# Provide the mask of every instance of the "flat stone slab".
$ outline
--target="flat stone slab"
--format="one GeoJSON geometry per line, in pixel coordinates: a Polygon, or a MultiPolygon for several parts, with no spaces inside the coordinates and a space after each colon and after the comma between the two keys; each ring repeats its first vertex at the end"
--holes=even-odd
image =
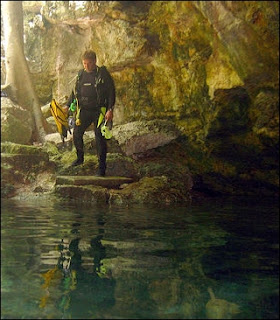
{"type": "Polygon", "coordinates": [[[103,177],[91,176],[57,176],[56,181],[56,185],[81,185],[79,186],[88,185],[99,186],[107,188],[116,188],[123,184],[127,183],[131,183],[135,180],[131,179],[133,178],[114,176],[103,177]]]}

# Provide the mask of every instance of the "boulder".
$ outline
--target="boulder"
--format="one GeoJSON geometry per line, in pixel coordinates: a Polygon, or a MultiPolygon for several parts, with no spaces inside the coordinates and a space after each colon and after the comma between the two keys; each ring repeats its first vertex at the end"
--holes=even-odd
{"type": "Polygon", "coordinates": [[[250,118],[253,124],[252,130],[257,136],[261,137],[263,142],[266,142],[265,138],[269,138],[274,141],[276,146],[279,142],[279,92],[271,90],[261,90],[256,97],[253,102],[252,108],[250,110],[250,118]]]}
{"type": "MultiPolygon", "coordinates": [[[[57,163],[57,171],[59,175],[70,175],[74,176],[81,175],[93,175],[97,171],[98,167],[98,160],[97,155],[85,153],[85,159],[84,164],[80,166],[71,166],[71,163],[75,160],[76,156],[76,152],[74,150],[70,151],[65,149],[64,150],[60,149],[52,144],[48,144],[48,151],[50,158],[57,163]]],[[[107,153],[107,165],[106,176],[118,176],[123,177],[132,178],[137,180],[139,176],[138,171],[138,167],[136,163],[130,158],[118,153],[107,153]]]]}
{"type": "Polygon", "coordinates": [[[50,103],[47,104],[41,107],[41,112],[42,110],[43,115],[45,118],[52,117],[50,106],[50,103]]]}
{"type": "Polygon", "coordinates": [[[171,204],[181,202],[189,202],[191,199],[190,195],[191,187],[188,189],[181,190],[181,188],[174,188],[171,181],[169,177],[162,175],[164,176],[145,177],[134,183],[125,184],[121,190],[110,190],[110,204],[124,204],[137,203],[148,204],[146,203],[155,204],[171,204]]]}
{"type": "Polygon", "coordinates": [[[64,199],[68,199],[74,201],[80,202],[101,203],[107,203],[108,201],[109,195],[107,189],[100,186],[86,186],[64,185],[57,185],[55,188],[55,194],[60,197],[64,199]]]}
{"type": "Polygon", "coordinates": [[[148,121],[139,121],[131,122],[126,124],[113,127],[112,131],[113,135],[118,142],[122,150],[125,154],[129,156],[134,154],[143,153],[147,151],[169,143],[180,135],[179,131],[176,127],[171,121],[165,120],[152,120],[148,121]]]}
{"type": "Polygon", "coordinates": [[[45,192],[49,191],[54,187],[55,179],[55,167],[54,163],[49,161],[48,153],[41,147],[37,147],[33,146],[16,144],[14,143],[7,142],[5,143],[1,143],[1,197],[8,197],[20,194],[26,191],[29,193],[38,192],[45,192]]]}
{"type": "Polygon", "coordinates": [[[117,188],[121,185],[125,183],[129,183],[133,182],[133,179],[131,178],[115,176],[106,177],[88,176],[67,176],[63,175],[65,176],[57,176],[56,180],[56,184],[59,185],[78,185],[82,186],[86,185],[99,186],[106,188],[117,188]]]}
{"type": "Polygon", "coordinates": [[[20,144],[29,144],[31,140],[32,132],[33,128],[32,119],[30,111],[24,109],[15,103],[11,101],[8,97],[1,97],[1,142],[12,142],[20,144]]]}

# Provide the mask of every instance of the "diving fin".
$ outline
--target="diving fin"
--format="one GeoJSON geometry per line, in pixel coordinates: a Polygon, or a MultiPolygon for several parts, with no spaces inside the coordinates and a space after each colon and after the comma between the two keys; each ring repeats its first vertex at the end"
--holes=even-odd
{"type": "Polygon", "coordinates": [[[105,117],[106,109],[106,107],[101,107],[100,113],[98,121],[97,128],[100,126],[103,121],[105,117]]]}
{"type": "Polygon", "coordinates": [[[57,103],[55,99],[52,99],[51,103],[50,104],[50,109],[55,121],[59,133],[60,133],[62,141],[64,144],[64,140],[67,136],[67,130],[71,131],[70,130],[68,122],[68,114],[64,112],[63,108],[57,103]]]}

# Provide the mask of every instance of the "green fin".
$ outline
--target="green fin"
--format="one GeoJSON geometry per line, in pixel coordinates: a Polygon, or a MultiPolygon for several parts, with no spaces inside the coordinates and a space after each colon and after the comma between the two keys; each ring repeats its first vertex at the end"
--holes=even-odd
{"type": "Polygon", "coordinates": [[[105,122],[101,128],[101,132],[102,134],[105,138],[106,139],[111,139],[112,137],[112,133],[108,126],[107,127],[107,123],[105,120],[105,122]]]}
{"type": "Polygon", "coordinates": [[[106,111],[106,107],[101,107],[101,111],[99,117],[97,127],[98,128],[102,122],[105,116],[106,111]]]}

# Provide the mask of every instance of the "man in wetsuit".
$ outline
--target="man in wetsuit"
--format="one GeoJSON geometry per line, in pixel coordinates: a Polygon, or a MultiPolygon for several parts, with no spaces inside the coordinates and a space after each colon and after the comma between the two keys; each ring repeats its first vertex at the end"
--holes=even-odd
{"type": "Polygon", "coordinates": [[[102,134],[100,130],[101,126],[97,127],[99,116],[101,111],[101,107],[106,107],[105,120],[109,123],[113,118],[113,109],[115,102],[115,87],[114,82],[110,74],[104,66],[100,67],[96,65],[96,54],[93,50],[88,50],[83,53],[82,60],[84,69],[79,71],[75,87],[75,93],[72,91],[66,106],[69,108],[75,97],[78,101],[78,107],[80,108],[79,119],[76,119],[76,123],[74,127],[73,139],[77,155],[77,159],[72,164],[72,166],[77,166],[83,164],[84,160],[84,149],[83,136],[86,129],[93,123],[94,127],[99,167],[96,176],[105,176],[106,168],[106,164],[107,146],[105,137],[102,134]]]}

